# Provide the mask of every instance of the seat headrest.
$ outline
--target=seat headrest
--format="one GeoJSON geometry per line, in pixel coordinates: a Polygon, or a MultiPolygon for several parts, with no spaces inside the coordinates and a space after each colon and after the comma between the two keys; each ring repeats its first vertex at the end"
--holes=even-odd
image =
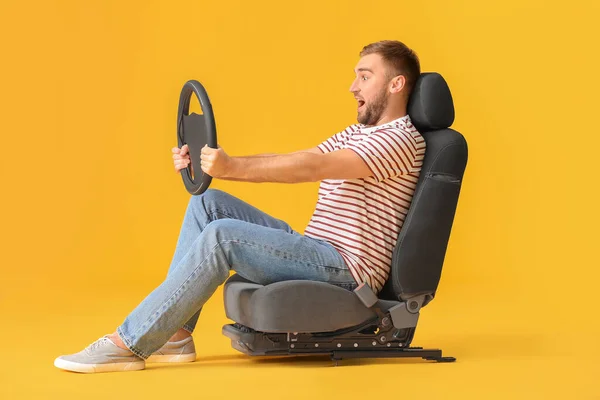
{"type": "Polygon", "coordinates": [[[424,132],[447,128],[451,126],[454,120],[455,115],[453,102],[451,93],[447,84],[443,77],[438,73],[422,73],[416,83],[408,102],[408,113],[412,122],[420,132],[424,132]]]}

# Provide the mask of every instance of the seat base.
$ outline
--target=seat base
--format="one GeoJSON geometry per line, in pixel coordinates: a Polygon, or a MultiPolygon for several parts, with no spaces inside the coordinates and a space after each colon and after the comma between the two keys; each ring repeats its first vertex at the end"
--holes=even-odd
{"type": "Polygon", "coordinates": [[[409,347],[415,328],[396,330],[391,328],[383,332],[380,327],[367,323],[353,328],[335,332],[319,333],[273,333],[259,332],[237,323],[225,325],[222,330],[223,334],[231,339],[233,348],[248,355],[255,356],[288,356],[311,355],[329,355],[332,360],[336,361],[353,358],[419,358],[439,362],[452,362],[457,360],[453,357],[443,357],[440,349],[424,349],[420,347],[409,347]]]}

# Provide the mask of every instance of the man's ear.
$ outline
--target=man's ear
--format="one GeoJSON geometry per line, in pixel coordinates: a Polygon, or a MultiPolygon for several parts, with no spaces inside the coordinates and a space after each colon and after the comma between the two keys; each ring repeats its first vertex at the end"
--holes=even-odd
{"type": "Polygon", "coordinates": [[[398,93],[402,91],[406,84],[406,79],[403,75],[399,75],[392,78],[390,88],[390,92],[393,93],[398,93]]]}

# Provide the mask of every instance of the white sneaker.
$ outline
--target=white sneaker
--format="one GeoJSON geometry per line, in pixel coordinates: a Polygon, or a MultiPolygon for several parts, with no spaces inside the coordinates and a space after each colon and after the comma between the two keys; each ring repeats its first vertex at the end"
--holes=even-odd
{"type": "Polygon", "coordinates": [[[150,363],[175,363],[192,362],[196,360],[195,346],[192,337],[190,336],[182,340],[174,342],[169,341],[158,350],[151,355],[146,361],[150,363]]]}
{"type": "Polygon", "coordinates": [[[80,352],[70,355],[66,355],[56,358],[54,365],[59,368],[70,371],[86,373],[125,371],[141,370],[145,368],[145,363],[143,359],[137,356],[130,351],[121,348],[117,346],[106,335],[90,345],[80,352]]]}

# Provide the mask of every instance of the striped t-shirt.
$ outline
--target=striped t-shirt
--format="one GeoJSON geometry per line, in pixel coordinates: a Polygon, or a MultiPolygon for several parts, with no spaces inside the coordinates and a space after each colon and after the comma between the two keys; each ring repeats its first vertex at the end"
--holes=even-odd
{"type": "Polygon", "coordinates": [[[362,124],[354,124],[324,141],[317,147],[324,153],[348,148],[356,152],[366,163],[372,172],[372,176],[358,179],[324,179],[320,183],[316,208],[305,230],[304,235],[329,242],[336,248],[344,259],[357,283],[366,282],[376,293],[381,290],[390,273],[392,255],[400,230],[408,211],[419,176],[426,147],[424,139],[411,122],[410,117],[406,116],[382,125],[369,127],[362,124]]]}

